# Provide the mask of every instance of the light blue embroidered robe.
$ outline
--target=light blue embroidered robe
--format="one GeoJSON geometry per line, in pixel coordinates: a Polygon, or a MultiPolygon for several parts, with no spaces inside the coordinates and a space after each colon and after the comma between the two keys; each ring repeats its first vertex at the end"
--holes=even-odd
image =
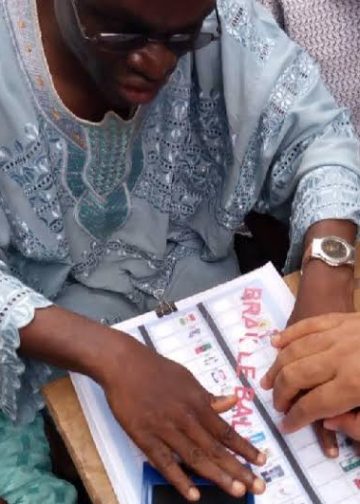
{"type": "MultiPolygon", "coordinates": [[[[255,207],[285,220],[291,219],[292,241],[288,267],[298,267],[305,231],[316,221],[328,218],[359,220],[360,163],[359,148],[345,111],[338,108],[320,81],[318,69],[309,56],[287,39],[264,10],[249,0],[218,0],[223,32],[221,41],[181,60],[170,82],[151,105],[140,110],[134,120],[125,122],[110,112],[99,125],[78,119],[64,106],[54,90],[41,45],[35,0],[0,0],[0,243],[2,260],[0,282],[0,409],[12,419],[31,420],[41,403],[37,390],[49,378],[47,366],[18,357],[19,329],[30,322],[36,308],[47,306],[52,300],[73,310],[110,323],[152,308],[161,296],[177,299],[235,276],[238,272],[232,250],[234,233],[248,212],[255,207]]],[[[212,16],[205,23],[215,22],[212,16]]]]}

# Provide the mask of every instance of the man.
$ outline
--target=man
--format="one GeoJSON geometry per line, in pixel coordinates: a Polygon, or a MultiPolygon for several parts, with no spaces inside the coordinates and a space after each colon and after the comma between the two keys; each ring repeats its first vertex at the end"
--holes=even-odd
{"type": "MultiPolygon", "coordinates": [[[[292,218],[292,242],[288,266],[295,268],[315,238],[333,236],[335,245],[351,249],[358,223],[359,173],[358,145],[345,113],[337,107],[321,83],[315,63],[280,32],[267,13],[249,0],[220,0],[216,10],[214,0],[37,0],[2,0],[0,21],[1,55],[0,103],[3,126],[0,134],[2,283],[0,404],[4,413],[0,420],[10,446],[21,436],[9,427],[10,420],[31,421],[39,407],[38,389],[49,377],[49,365],[88,374],[103,387],[116,418],[154,464],[187,499],[196,501],[200,496],[178,464],[179,457],[193,469],[235,496],[264,492],[264,483],[229,453],[240,454],[253,464],[264,464],[264,456],[224,424],[216,413],[234,405],[233,398],[213,399],[183,368],[157,355],[127,336],[110,329],[109,324],[153,308],[162,299],[178,299],[240,274],[232,251],[233,235],[249,210],[256,206],[285,220],[292,218]]],[[[308,259],[293,320],[324,311],[352,311],[352,271],[339,256],[336,269],[307,255],[308,259]]],[[[1,458],[0,474],[18,475],[17,490],[5,477],[0,494],[10,504],[21,496],[26,503],[59,502],[59,489],[48,480],[42,485],[42,473],[24,484],[20,477],[47,463],[17,457],[13,448],[9,457],[1,458]]],[[[28,447],[36,446],[36,432],[41,437],[41,425],[19,426],[20,432],[33,432],[28,447]]],[[[62,502],[73,502],[74,494],[63,488],[62,502]]]]}

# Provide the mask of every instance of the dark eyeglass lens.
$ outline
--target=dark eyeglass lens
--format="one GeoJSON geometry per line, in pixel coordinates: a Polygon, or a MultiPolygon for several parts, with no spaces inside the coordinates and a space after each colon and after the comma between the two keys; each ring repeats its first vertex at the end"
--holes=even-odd
{"type": "Polygon", "coordinates": [[[112,52],[116,53],[127,52],[133,51],[141,48],[146,44],[146,40],[144,37],[136,35],[120,35],[108,36],[101,35],[97,38],[96,42],[100,49],[107,52],[112,52]]]}
{"type": "MultiPolygon", "coordinates": [[[[97,37],[96,42],[101,50],[108,52],[120,53],[124,53],[138,50],[148,43],[146,37],[135,35],[120,34],[108,35],[102,34],[97,37]]],[[[167,40],[164,40],[163,43],[172,51],[176,54],[184,54],[189,51],[202,49],[216,39],[212,33],[201,33],[196,36],[184,34],[185,35],[176,35],[167,40]]]]}
{"type": "Polygon", "coordinates": [[[183,54],[194,50],[198,50],[203,48],[210,44],[215,38],[213,34],[209,33],[201,33],[196,36],[193,36],[185,38],[181,41],[180,40],[176,41],[176,42],[172,40],[166,43],[166,44],[174,53],[179,54],[183,54]]]}

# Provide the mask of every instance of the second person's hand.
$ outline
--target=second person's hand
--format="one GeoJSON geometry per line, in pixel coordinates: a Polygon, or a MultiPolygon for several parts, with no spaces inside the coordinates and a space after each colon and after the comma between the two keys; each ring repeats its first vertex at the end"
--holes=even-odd
{"type": "MultiPolygon", "coordinates": [[[[288,324],[290,326],[300,321],[333,312],[350,313],[354,313],[353,292],[353,269],[346,266],[338,268],[333,268],[316,259],[307,263],[302,274],[297,298],[294,310],[288,324]]],[[[327,457],[334,458],[339,455],[339,451],[336,433],[330,430],[326,429],[324,422],[320,419],[314,422],[314,428],[320,445],[324,453],[327,457]]],[[[279,406],[279,389],[284,390],[278,383],[274,390],[274,401],[275,407],[279,406]]],[[[290,408],[290,400],[282,411],[287,412],[290,408]]],[[[300,397],[303,392],[301,391],[296,400],[300,403],[300,397]]],[[[312,372],[309,368],[305,373],[312,372]]],[[[278,361],[282,359],[280,355],[278,361]]],[[[282,406],[280,398],[280,407],[282,406]]]]}
{"type": "MultiPolygon", "coordinates": [[[[263,387],[267,389],[273,388],[275,406],[278,411],[287,412],[282,426],[285,432],[290,433],[318,420],[333,418],[345,414],[349,415],[352,410],[360,405],[360,315],[356,313],[350,314],[344,314],[340,313],[321,316],[299,322],[274,338],[273,343],[280,351],[277,360],[262,380],[263,387]]],[[[327,429],[336,430],[342,425],[334,420],[323,424],[327,429]]]]}

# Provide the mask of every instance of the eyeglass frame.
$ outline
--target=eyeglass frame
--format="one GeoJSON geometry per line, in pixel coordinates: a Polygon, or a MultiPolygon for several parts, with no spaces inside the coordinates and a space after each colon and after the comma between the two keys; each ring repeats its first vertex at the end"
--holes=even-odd
{"type": "Polygon", "coordinates": [[[101,32],[91,36],[86,33],[86,29],[81,21],[76,0],[70,0],[78,29],[83,39],[90,44],[100,46],[99,51],[115,53],[128,52],[137,50],[149,44],[162,44],[166,46],[175,53],[186,53],[192,50],[198,50],[220,39],[222,33],[220,15],[216,6],[215,9],[217,24],[217,33],[205,32],[201,32],[201,27],[198,32],[192,33],[180,33],[169,36],[149,36],[139,33],[121,33],[101,32]],[[123,38],[117,42],[119,47],[123,42],[124,48],[113,49],[110,45],[111,39],[117,38],[123,38]],[[201,35],[207,35],[206,41],[197,47],[196,40],[200,40],[201,35]],[[175,46],[179,47],[182,41],[184,46],[182,51],[175,46]],[[130,49],[132,41],[134,46],[130,49]],[[126,42],[129,47],[125,48],[126,42]],[[106,47],[107,43],[110,46],[106,47]],[[181,36],[183,39],[181,42],[181,36]]]}

